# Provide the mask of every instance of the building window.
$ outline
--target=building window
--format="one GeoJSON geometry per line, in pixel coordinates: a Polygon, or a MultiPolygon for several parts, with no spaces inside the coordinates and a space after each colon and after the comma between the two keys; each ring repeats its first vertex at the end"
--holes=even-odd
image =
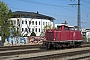
{"type": "Polygon", "coordinates": [[[29,33],[31,29],[29,27],[29,33]]]}
{"type": "Polygon", "coordinates": [[[27,21],[24,22],[27,24],[27,21]]]}
{"type": "Polygon", "coordinates": [[[31,21],[29,21],[29,26],[31,23],[31,21]]]}
{"type": "Polygon", "coordinates": [[[32,28],[32,32],[34,32],[34,28],[32,28]]]}
{"type": "Polygon", "coordinates": [[[39,24],[40,26],[40,22],[39,20],[39,24]]]}
{"type": "Polygon", "coordinates": [[[26,33],[27,32],[27,28],[25,28],[26,33]]]}
{"type": "Polygon", "coordinates": [[[17,28],[17,32],[19,29],[20,28],[17,28]]]}
{"type": "Polygon", "coordinates": [[[34,21],[32,21],[32,25],[34,25],[34,21]]]}
{"type": "Polygon", "coordinates": [[[16,24],[16,21],[14,19],[14,24],[16,24]]]}
{"type": "Polygon", "coordinates": [[[36,20],[36,24],[37,26],[37,22],[36,20]]]}
{"type": "Polygon", "coordinates": [[[47,26],[47,21],[46,24],[47,26]]]}
{"type": "Polygon", "coordinates": [[[43,24],[44,25],[45,25],[44,21],[43,24]]]}
{"type": "Polygon", "coordinates": [[[48,24],[49,26],[49,21],[48,24]]]}
{"type": "Polygon", "coordinates": [[[22,33],[24,30],[24,28],[22,28],[22,33]]]}
{"type": "Polygon", "coordinates": [[[24,24],[24,21],[22,19],[22,24],[24,24]]]}
{"type": "Polygon", "coordinates": [[[40,33],[40,29],[39,27],[39,31],[40,33]]]}
{"type": "Polygon", "coordinates": [[[19,21],[19,19],[16,20],[19,21]]]}
{"type": "Polygon", "coordinates": [[[86,32],[82,32],[82,35],[85,36],[86,36],[86,32]]]}
{"type": "Polygon", "coordinates": [[[37,33],[37,28],[35,30],[37,33]]]}
{"type": "Polygon", "coordinates": [[[17,25],[20,24],[19,19],[17,19],[17,25]]]}
{"type": "Polygon", "coordinates": [[[18,18],[17,20],[17,24],[20,28],[20,23],[18,18]]]}

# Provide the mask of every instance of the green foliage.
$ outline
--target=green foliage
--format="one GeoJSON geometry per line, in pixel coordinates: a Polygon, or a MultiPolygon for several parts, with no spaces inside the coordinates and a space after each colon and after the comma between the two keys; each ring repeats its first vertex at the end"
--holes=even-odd
{"type": "Polygon", "coordinates": [[[40,33],[43,35],[44,36],[45,36],[45,32],[47,29],[51,29],[51,25],[47,25],[45,26],[44,27],[44,31],[40,33]]]}
{"type": "Polygon", "coordinates": [[[41,32],[40,36],[45,36],[45,32],[41,32]]]}
{"type": "Polygon", "coordinates": [[[50,29],[51,27],[51,25],[48,25],[44,26],[45,31],[46,29],[50,29]]]}
{"type": "Polygon", "coordinates": [[[33,31],[30,36],[36,36],[36,35],[33,31]]]}
{"type": "Polygon", "coordinates": [[[12,14],[12,11],[8,9],[7,5],[3,2],[1,0],[0,3],[0,34],[2,37],[3,43],[5,39],[9,36],[10,36],[10,31],[9,33],[10,29],[10,20],[9,20],[12,14]]]}
{"type": "Polygon", "coordinates": [[[86,39],[86,36],[82,36],[82,39],[86,39]]]}
{"type": "Polygon", "coordinates": [[[13,28],[11,29],[15,32],[13,32],[13,36],[21,36],[21,33],[15,30],[17,29],[13,28]]]}
{"type": "Polygon", "coordinates": [[[44,33],[47,29],[51,29],[51,25],[48,25],[44,26],[44,33]]]}

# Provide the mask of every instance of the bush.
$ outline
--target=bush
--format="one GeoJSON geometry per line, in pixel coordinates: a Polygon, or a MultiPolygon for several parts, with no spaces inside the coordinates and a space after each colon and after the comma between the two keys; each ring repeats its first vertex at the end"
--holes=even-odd
{"type": "Polygon", "coordinates": [[[82,36],[82,39],[86,39],[86,36],[82,36]]]}
{"type": "Polygon", "coordinates": [[[36,36],[36,35],[33,31],[30,36],[36,36]]]}

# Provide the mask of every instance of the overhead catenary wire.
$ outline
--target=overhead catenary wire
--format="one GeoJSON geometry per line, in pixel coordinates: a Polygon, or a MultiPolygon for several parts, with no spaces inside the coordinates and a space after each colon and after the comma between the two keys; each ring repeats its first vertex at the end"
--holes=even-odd
{"type": "MultiPolygon", "coordinates": [[[[42,3],[31,0],[30,1],[28,0],[18,0],[20,1],[32,3],[36,4],[40,4],[41,5],[42,4],[52,6],[60,8],[63,7],[67,7],[67,6],[59,6],[51,4],[42,3]]],[[[63,15],[55,14],[50,13],[48,14],[59,16],[63,16],[64,17],[63,15]]],[[[12,7],[11,8],[20,10],[24,10],[23,9],[12,7]]],[[[71,16],[65,16],[66,17],[70,17],[71,19],[71,16]]],[[[70,10],[71,10],[71,9],[70,8],[70,10]]],[[[72,9],[72,11],[73,11],[73,10],[72,9]]],[[[69,6],[70,7],[69,5],[68,8],[69,6]]],[[[67,9],[67,8],[66,8],[66,9],[67,9]]]]}
{"type": "MultiPolygon", "coordinates": [[[[41,4],[51,6],[61,8],[61,7],[65,9],[69,9],[68,8],[65,8],[70,6],[59,6],[57,5],[44,3],[31,0],[18,0],[20,1],[32,3],[36,4],[40,4],[41,6],[41,4]]],[[[72,2],[72,1],[75,2],[77,1],[75,0],[68,0],[72,2]]],[[[88,11],[84,9],[85,10],[81,12],[88,11]]],[[[62,1],[67,1],[65,0],[59,0],[62,1]]],[[[73,11],[73,9],[70,9],[71,10],[73,11]]],[[[86,12],[85,14],[87,15],[86,12]]],[[[21,10],[20,8],[19,10],[21,10]]],[[[83,0],[81,0],[81,1],[82,1],[83,0]]],[[[75,5],[75,7],[76,7],[76,6],[75,5]]]]}
{"type": "MultiPolygon", "coordinates": [[[[67,16],[60,14],[62,15],[58,14],[50,13],[45,12],[41,12],[41,13],[45,13],[45,14],[58,16],[67,17],[74,18],[71,16],[67,16]]],[[[20,9],[21,8],[11,7],[10,8],[19,10],[23,11],[27,11],[26,10],[20,9]]]]}
{"type": "Polygon", "coordinates": [[[35,4],[44,5],[51,6],[57,8],[65,9],[69,10],[74,11],[74,9],[71,9],[67,8],[71,6],[59,6],[54,4],[50,4],[39,2],[31,0],[18,0],[21,1],[31,3],[35,4]]]}
{"type": "Polygon", "coordinates": [[[81,1],[88,3],[90,3],[90,1],[82,0],[81,1]]]}

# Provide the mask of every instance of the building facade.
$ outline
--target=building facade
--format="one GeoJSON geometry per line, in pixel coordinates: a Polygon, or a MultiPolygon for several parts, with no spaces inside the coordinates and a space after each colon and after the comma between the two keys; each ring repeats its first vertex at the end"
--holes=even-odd
{"type": "Polygon", "coordinates": [[[86,42],[90,42],[90,28],[84,28],[80,30],[82,31],[82,36],[86,38],[85,41],[86,42]]]}
{"type": "Polygon", "coordinates": [[[47,16],[40,14],[37,12],[38,13],[31,12],[17,11],[15,12],[13,12],[13,17],[10,19],[12,20],[14,25],[15,25],[17,31],[19,31],[22,35],[23,36],[30,36],[32,32],[35,32],[36,36],[40,36],[43,31],[44,33],[44,26],[46,26],[50,25],[51,27],[51,29],[54,25],[54,20],[56,20],[52,17],[47,16]]]}

